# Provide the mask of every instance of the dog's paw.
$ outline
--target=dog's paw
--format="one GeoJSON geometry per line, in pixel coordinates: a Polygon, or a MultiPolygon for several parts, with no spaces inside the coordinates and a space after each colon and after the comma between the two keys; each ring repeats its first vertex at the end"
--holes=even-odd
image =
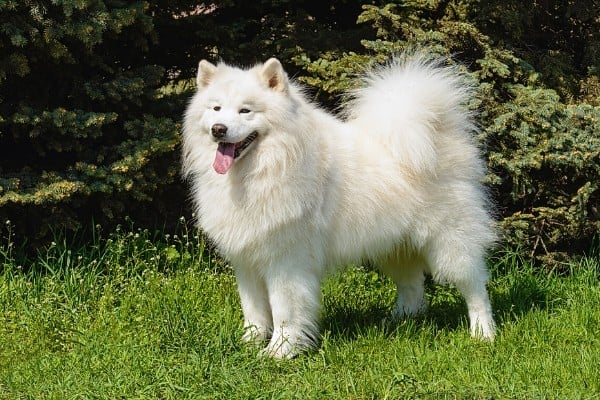
{"type": "Polygon", "coordinates": [[[475,321],[475,322],[471,327],[471,337],[477,339],[484,341],[493,342],[495,337],[496,327],[494,321],[490,318],[487,319],[483,318],[475,321]]]}
{"type": "Polygon", "coordinates": [[[269,357],[275,359],[292,359],[300,355],[302,351],[297,345],[292,344],[288,341],[284,341],[284,342],[276,344],[276,345],[269,343],[270,344],[259,352],[259,356],[264,357],[269,357]]]}
{"type": "Polygon", "coordinates": [[[300,340],[287,337],[281,337],[277,338],[273,337],[269,343],[264,349],[259,352],[260,356],[273,358],[276,359],[292,359],[298,356],[305,351],[308,347],[300,340]]]}
{"type": "Polygon", "coordinates": [[[259,327],[255,325],[251,325],[244,328],[244,332],[241,338],[242,341],[246,343],[260,345],[269,340],[271,334],[271,330],[267,328],[263,327],[259,327]]]}

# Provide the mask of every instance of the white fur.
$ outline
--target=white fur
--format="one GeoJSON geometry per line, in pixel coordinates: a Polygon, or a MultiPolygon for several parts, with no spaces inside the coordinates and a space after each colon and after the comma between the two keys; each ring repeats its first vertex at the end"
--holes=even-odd
{"type": "Polygon", "coordinates": [[[398,284],[398,296],[393,316],[412,315],[425,310],[424,273],[430,273],[436,281],[454,283],[467,300],[472,335],[492,340],[495,329],[486,287],[487,271],[483,256],[495,237],[481,180],[485,171],[473,138],[474,127],[463,105],[470,91],[463,78],[452,68],[441,66],[441,61],[427,61],[427,56],[402,55],[385,67],[367,74],[365,87],[352,93],[344,122],[307,101],[298,87],[289,80],[277,59],[247,70],[201,61],[198,76],[198,89],[185,114],[183,137],[183,172],[190,179],[199,225],[235,268],[245,320],[246,340],[270,340],[264,352],[275,357],[291,357],[317,342],[320,307],[320,284],[328,267],[371,259],[398,284]],[[226,141],[238,142],[255,131],[260,135],[223,176],[211,167],[218,146],[210,131],[214,123],[228,126],[226,141]]]}

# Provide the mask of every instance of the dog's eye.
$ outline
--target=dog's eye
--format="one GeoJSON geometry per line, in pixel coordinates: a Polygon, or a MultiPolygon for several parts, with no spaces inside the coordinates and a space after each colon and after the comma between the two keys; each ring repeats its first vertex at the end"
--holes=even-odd
{"type": "Polygon", "coordinates": [[[240,114],[244,114],[252,112],[250,111],[252,110],[245,108],[241,108],[239,111],[240,114]]]}
{"type": "Polygon", "coordinates": [[[215,111],[219,111],[221,110],[221,106],[214,106],[213,109],[215,111]]]}

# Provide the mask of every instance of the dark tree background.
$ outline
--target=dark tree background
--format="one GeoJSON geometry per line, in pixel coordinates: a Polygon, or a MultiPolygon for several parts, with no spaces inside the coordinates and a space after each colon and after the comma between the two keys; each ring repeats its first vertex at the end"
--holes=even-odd
{"type": "Polygon", "coordinates": [[[494,195],[507,242],[530,255],[548,260],[562,254],[588,250],[599,230],[600,140],[600,10],[597,1],[536,1],[415,0],[391,3],[354,1],[274,1],[236,2],[55,0],[51,1],[0,1],[0,218],[32,243],[42,242],[52,228],[79,231],[95,222],[110,227],[129,217],[141,226],[173,229],[180,216],[188,213],[186,191],[179,177],[179,128],[186,100],[191,94],[196,65],[202,57],[246,66],[277,55],[294,77],[310,86],[316,100],[329,107],[339,104],[341,91],[355,84],[353,78],[367,63],[384,62],[390,55],[407,47],[427,47],[434,53],[450,55],[450,61],[464,63],[478,85],[480,93],[471,106],[480,110],[481,142],[485,148],[491,172],[488,181],[494,195]]]}

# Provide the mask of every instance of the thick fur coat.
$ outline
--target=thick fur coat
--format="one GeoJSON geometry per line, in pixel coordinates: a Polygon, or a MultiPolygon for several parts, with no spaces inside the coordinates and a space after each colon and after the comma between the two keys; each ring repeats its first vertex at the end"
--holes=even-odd
{"type": "Polygon", "coordinates": [[[319,286],[328,268],[369,259],[392,278],[399,289],[393,317],[417,314],[425,309],[424,274],[431,274],[436,281],[455,284],[466,299],[472,335],[492,340],[495,328],[486,288],[487,272],[484,256],[495,237],[485,191],[481,183],[485,171],[478,149],[473,140],[475,128],[464,106],[470,94],[469,87],[457,70],[420,54],[400,55],[388,65],[366,74],[363,87],[352,92],[342,120],[306,100],[300,88],[290,80],[276,58],[247,70],[200,61],[196,91],[185,114],[183,136],[183,173],[189,179],[199,225],[235,269],[245,321],[245,340],[269,340],[264,352],[275,357],[292,357],[317,341],[321,294],[319,286]]]}

